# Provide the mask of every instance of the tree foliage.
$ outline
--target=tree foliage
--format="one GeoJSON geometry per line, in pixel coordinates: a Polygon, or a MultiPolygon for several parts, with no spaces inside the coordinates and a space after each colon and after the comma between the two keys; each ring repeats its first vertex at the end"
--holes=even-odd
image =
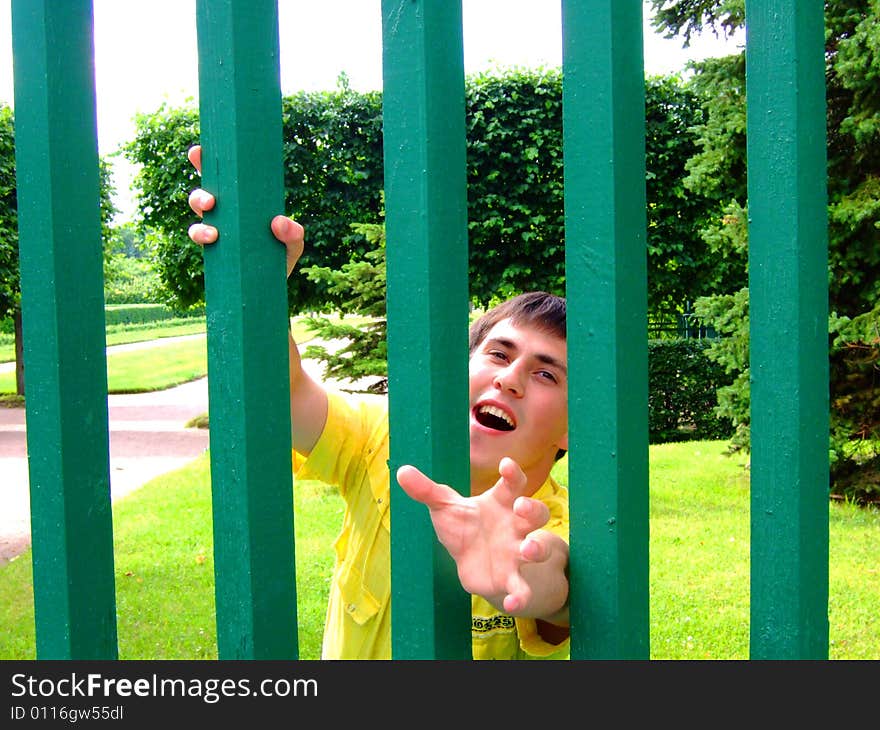
{"type": "Polygon", "coordinates": [[[689,46],[692,37],[706,31],[731,35],[743,26],[745,18],[745,7],[744,0],[679,0],[672,2],[665,0],[652,0],[654,15],[653,26],[658,30],[666,33],[666,37],[671,38],[681,36],[685,47],[689,46]]]}
{"type": "Polygon", "coordinates": [[[171,109],[164,102],[155,113],[135,115],[136,137],[121,148],[125,157],[139,168],[133,182],[139,213],[139,224],[154,255],[153,264],[170,296],[169,303],[184,308],[204,300],[204,279],[201,248],[189,239],[186,229],[196,220],[188,205],[189,192],[198,186],[199,176],[186,157],[186,152],[199,138],[198,112],[190,106],[171,109]]]}
{"type": "MultiPolygon", "coordinates": [[[[470,296],[477,306],[529,288],[563,293],[565,280],[562,138],[562,71],[513,69],[492,75],[481,74],[466,79],[466,110],[470,296]]],[[[302,92],[282,100],[286,210],[305,225],[307,245],[299,266],[339,271],[349,262],[362,261],[372,245],[354,223],[380,220],[383,177],[381,93],[356,93],[342,80],[336,92],[302,92]]],[[[742,270],[727,263],[726,254],[713,252],[695,232],[702,226],[715,199],[686,191],[684,162],[695,147],[694,127],[704,120],[696,98],[677,77],[651,79],[646,83],[649,299],[654,311],[683,310],[686,301],[716,290],[742,270]]],[[[162,107],[156,114],[138,117],[136,139],[126,147],[127,158],[143,167],[136,180],[143,224],[156,232],[157,269],[180,305],[187,306],[203,298],[203,277],[200,248],[189,242],[185,231],[194,220],[185,199],[199,181],[183,153],[198,137],[197,113],[193,108],[176,110],[162,107]]],[[[327,278],[290,277],[290,300],[293,313],[339,309],[342,297],[327,278]]]]}
{"type": "Polygon", "coordinates": [[[470,78],[466,87],[467,179],[470,295],[479,306],[531,288],[564,294],[564,233],[561,76],[558,70],[511,70],[497,75],[480,74],[470,78]]]}
{"type": "MultiPolygon", "coordinates": [[[[336,269],[366,253],[366,240],[351,229],[352,222],[375,219],[379,213],[382,178],[381,97],[375,93],[361,94],[351,91],[344,83],[334,92],[302,92],[282,99],[283,159],[286,211],[305,226],[307,244],[299,265],[304,268],[316,265],[336,269]]],[[[173,109],[163,104],[157,112],[135,117],[136,137],[122,148],[127,159],[141,167],[133,185],[137,191],[140,222],[149,232],[154,245],[156,269],[176,305],[185,308],[204,300],[204,273],[201,247],[189,240],[186,229],[196,220],[187,203],[189,192],[200,185],[199,177],[186,158],[185,151],[199,140],[198,112],[193,105],[173,109]]],[[[339,297],[322,282],[302,277],[289,277],[289,298],[295,313],[339,307],[339,297]]]]}
{"type": "Polygon", "coordinates": [[[13,114],[11,108],[4,104],[0,104],[0,319],[12,316],[18,306],[19,288],[18,258],[17,203],[15,169],[14,131],[13,114]]]}
{"type": "Polygon", "coordinates": [[[368,318],[365,323],[331,322],[328,318],[315,316],[306,319],[322,341],[344,341],[343,345],[332,352],[322,345],[308,345],[302,356],[322,360],[325,364],[325,377],[357,381],[363,378],[371,378],[370,383],[358,389],[363,392],[387,393],[387,347],[385,233],[384,225],[377,223],[352,224],[352,229],[366,238],[371,247],[360,260],[349,262],[337,270],[326,267],[313,266],[303,269],[302,273],[313,281],[325,283],[330,291],[340,298],[342,312],[355,314],[368,318]]]}
{"type": "MultiPolygon", "coordinates": [[[[828,190],[828,217],[831,390],[831,450],[832,490],[860,500],[872,490],[870,474],[880,473],[880,423],[873,394],[877,384],[866,376],[880,351],[880,331],[864,323],[877,323],[880,304],[880,87],[880,2],[876,0],[847,0],[825,3],[828,190]]],[[[693,64],[693,89],[704,99],[707,121],[698,128],[700,150],[688,163],[688,187],[719,200],[714,218],[702,233],[710,247],[733,258],[747,256],[748,240],[745,153],[745,67],[743,53],[732,57],[693,64]]],[[[737,426],[734,448],[749,448],[748,327],[748,290],[744,288],[696,302],[704,321],[729,334],[717,344],[712,355],[738,375],[732,387],[719,394],[719,408],[737,426]]],[[[743,0],[682,0],[678,2],[653,1],[657,25],[670,36],[691,34],[709,26],[716,32],[731,32],[744,24],[743,0]]]]}
{"type": "Polygon", "coordinates": [[[728,291],[745,284],[744,255],[734,255],[702,234],[711,225],[720,193],[709,184],[698,190],[690,183],[695,174],[690,164],[701,151],[698,145],[701,132],[712,120],[701,106],[699,90],[675,76],[648,78],[646,90],[646,196],[648,204],[648,308],[654,318],[663,319],[682,312],[684,304],[711,293],[728,291]]]}
{"type": "MultiPolygon", "coordinates": [[[[306,233],[306,244],[299,266],[305,268],[315,266],[337,271],[350,262],[362,260],[372,245],[353,223],[378,220],[382,206],[383,162],[381,93],[375,92],[359,93],[350,89],[343,75],[337,90],[329,92],[301,92],[282,100],[284,164],[286,211],[303,225],[306,233]]],[[[332,285],[328,278],[292,276],[289,281],[290,300],[296,311],[322,311],[341,308],[346,295],[332,285]]]]}

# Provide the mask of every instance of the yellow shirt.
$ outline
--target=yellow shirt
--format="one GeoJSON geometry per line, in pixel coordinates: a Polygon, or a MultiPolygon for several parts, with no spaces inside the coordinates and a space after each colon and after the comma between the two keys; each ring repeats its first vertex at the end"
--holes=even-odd
{"type": "MultiPolygon", "coordinates": [[[[387,410],[382,402],[349,402],[339,394],[330,392],[327,424],[307,460],[294,452],[295,475],[297,479],[316,479],[338,487],[346,505],[341,531],[335,542],[335,567],[330,589],[321,658],[330,659],[391,659],[390,600],[390,475],[388,465],[388,433],[387,410]]],[[[538,635],[534,620],[505,616],[480,597],[472,598],[472,631],[474,659],[568,658],[569,639],[559,645],[548,644],[538,635]]],[[[549,505],[551,516],[546,528],[568,540],[568,499],[566,490],[549,478],[533,496],[549,505]]]]}

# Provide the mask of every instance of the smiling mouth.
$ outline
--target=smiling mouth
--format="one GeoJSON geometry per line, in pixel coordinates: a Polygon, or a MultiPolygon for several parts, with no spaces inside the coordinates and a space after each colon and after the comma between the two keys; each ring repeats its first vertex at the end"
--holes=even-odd
{"type": "Polygon", "coordinates": [[[477,407],[474,411],[475,420],[483,426],[495,430],[508,432],[515,430],[515,425],[510,416],[501,409],[495,406],[489,405],[483,405],[477,407]]]}

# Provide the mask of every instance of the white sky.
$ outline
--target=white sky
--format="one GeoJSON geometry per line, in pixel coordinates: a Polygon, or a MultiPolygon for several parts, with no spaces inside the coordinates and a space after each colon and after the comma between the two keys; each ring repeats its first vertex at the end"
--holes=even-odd
{"type": "MultiPolygon", "coordinates": [[[[136,112],[152,113],[165,101],[174,107],[197,97],[198,77],[194,0],[94,0],[97,113],[100,155],[107,155],[134,136],[133,118],[136,112]]],[[[381,89],[381,0],[278,0],[282,94],[305,90],[334,90],[339,73],[345,71],[354,90],[381,89]]],[[[465,73],[515,66],[561,66],[561,0],[463,0],[465,73]]],[[[648,2],[644,9],[645,68],[648,75],[680,72],[688,59],[732,53],[734,43],[717,40],[711,33],[693,41],[690,49],[682,50],[680,39],[664,40],[651,29],[648,2]]],[[[0,101],[13,106],[10,0],[0,0],[0,101]]],[[[115,182],[123,220],[130,216],[131,201],[127,191],[132,173],[121,160],[115,165],[115,182]]]]}

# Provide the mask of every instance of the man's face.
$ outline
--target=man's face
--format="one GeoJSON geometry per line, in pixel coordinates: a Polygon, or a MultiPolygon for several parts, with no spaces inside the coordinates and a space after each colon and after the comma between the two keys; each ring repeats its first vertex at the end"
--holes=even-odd
{"type": "Polygon", "coordinates": [[[568,448],[567,383],[567,342],[543,331],[513,325],[508,318],[495,324],[471,356],[469,363],[470,429],[470,451],[472,488],[486,488],[485,481],[491,478],[488,487],[497,479],[499,461],[506,456],[514,459],[530,479],[544,479],[555,461],[557,450],[568,448]]]}

